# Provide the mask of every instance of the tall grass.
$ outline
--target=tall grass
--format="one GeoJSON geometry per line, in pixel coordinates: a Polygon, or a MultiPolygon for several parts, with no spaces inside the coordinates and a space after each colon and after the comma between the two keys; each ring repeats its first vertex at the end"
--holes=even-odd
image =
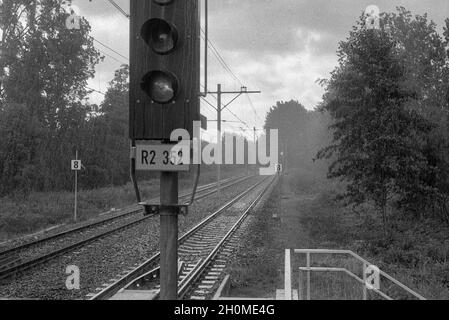
{"type": "MultiPolygon", "coordinates": [[[[435,220],[427,219],[416,220],[393,208],[389,209],[389,220],[391,233],[387,238],[383,232],[381,218],[373,206],[367,203],[356,209],[342,206],[339,202],[333,200],[336,193],[335,185],[328,184],[324,181],[314,183],[313,187],[317,195],[301,218],[301,222],[305,227],[315,244],[315,248],[346,249],[354,251],[414,290],[430,299],[449,299],[449,227],[435,220]]],[[[404,298],[404,292],[389,284],[387,288],[393,297],[404,298]]],[[[308,178],[301,173],[297,173],[296,180],[303,181],[308,178]]],[[[327,263],[338,264],[338,259],[335,258],[327,263]]],[[[301,187],[303,182],[298,182],[298,192],[302,192],[301,187]]],[[[338,291],[338,284],[333,288],[338,291]]]]}
{"type": "MultiPolygon", "coordinates": [[[[11,196],[0,198],[0,241],[27,234],[57,225],[72,223],[74,212],[74,194],[71,192],[33,192],[28,195],[15,197],[11,196]]],[[[91,190],[81,190],[78,194],[78,217],[79,221],[84,221],[96,217],[101,213],[114,209],[122,208],[136,203],[136,199],[133,187],[130,183],[123,186],[102,188],[91,190]]],[[[159,196],[159,179],[153,179],[139,183],[143,199],[147,199],[159,196]]],[[[207,172],[202,174],[200,183],[205,184],[214,181],[215,176],[215,172],[207,172]]],[[[188,191],[192,185],[192,178],[186,177],[180,180],[180,189],[188,191]]],[[[242,174],[246,171],[235,167],[235,170],[223,173],[223,178],[229,177],[235,175],[242,174]]]]}

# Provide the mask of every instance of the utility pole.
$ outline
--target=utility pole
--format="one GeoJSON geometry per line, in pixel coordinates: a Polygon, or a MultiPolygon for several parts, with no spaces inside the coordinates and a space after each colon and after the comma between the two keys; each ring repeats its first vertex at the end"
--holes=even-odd
{"type": "MultiPolygon", "coordinates": [[[[256,139],[257,134],[257,130],[255,126],[253,129],[254,130],[253,132],[253,136],[255,147],[256,153],[257,155],[258,149],[258,145],[256,139]]],[[[254,169],[255,171],[256,176],[257,174],[257,161],[256,162],[255,169],[254,169]]],[[[255,158],[257,159],[257,157],[255,158]]]]}
{"type": "MultiPolygon", "coordinates": [[[[217,95],[217,129],[218,139],[217,143],[221,143],[222,117],[222,111],[224,110],[236,100],[243,94],[260,94],[262,91],[248,91],[246,87],[241,87],[241,91],[222,91],[222,85],[218,83],[216,92],[208,92],[209,94],[213,94],[217,95]],[[236,95],[230,102],[223,106],[222,105],[222,94],[231,94],[236,95]]],[[[220,186],[221,178],[221,163],[223,159],[217,164],[217,194],[218,200],[220,200],[221,190],[221,184],[220,186]]],[[[218,147],[222,148],[222,144],[218,147]]]]}
{"type": "MultiPolygon", "coordinates": [[[[221,84],[218,84],[217,87],[217,137],[217,142],[220,144],[219,147],[221,151],[223,145],[221,140],[222,138],[222,88],[221,84]]],[[[219,163],[217,163],[217,197],[220,202],[221,194],[221,162],[223,158],[222,156],[222,152],[220,153],[221,159],[219,163]]]]}

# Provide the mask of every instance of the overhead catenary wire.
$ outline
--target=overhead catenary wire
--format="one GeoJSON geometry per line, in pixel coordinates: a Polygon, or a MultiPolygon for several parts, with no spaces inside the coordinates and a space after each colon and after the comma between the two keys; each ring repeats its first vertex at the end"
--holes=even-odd
{"type": "Polygon", "coordinates": [[[205,102],[216,111],[217,111],[217,108],[205,98],[203,97],[200,98],[205,102]]]}
{"type": "MultiPolygon", "coordinates": [[[[217,59],[217,60],[228,73],[241,85],[244,86],[242,82],[235,74],[226,62],[222,56],[219,51],[209,38],[207,39],[208,45],[208,46],[212,51],[217,59]]],[[[116,2],[112,0],[108,0],[115,8],[127,18],[129,19],[130,15],[123,10],[116,2]]],[[[202,33],[201,36],[204,40],[204,36],[205,32],[202,27],[201,30],[202,33]]],[[[116,52],[118,54],[123,57],[125,56],[123,56],[116,52]]],[[[115,51],[113,50],[109,48],[110,50],[115,51]]]]}
{"type": "MultiPolygon", "coordinates": [[[[242,81],[236,75],[226,62],[213,42],[208,38],[207,40],[208,46],[212,51],[217,59],[217,60],[222,66],[232,77],[235,80],[243,87],[244,86],[242,81]]],[[[112,0],[108,0],[115,8],[127,18],[129,19],[130,15],[123,10],[116,2],[112,0]]],[[[129,59],[107,46],[98,41],[101,44],[122,57],[128,60],[130,60],[129,59]]],[[[205,32],[202,27],[201,30],[202,33],[201,36],[204,41],[204,38],[205,32]]]]}
{"type": "MultiPolygon", "coordinates": [[[[102,42],[98,40],[94,37],[93,36],[89,36],[93,41],[99,44],[109,50],[113,52],[119,56],[123,58],[129,62],[129,58],[120,53],[102,42]]],[[[122,64],[127,64],[122,61],[103,51],[97,48],[97,50],[101,53],[118,62],[122,64]]],[[[115,7],[129,18],[129,17],[123,9],[112,0],[108,1],[115,6],[115,7]]],[[[88,86],[86,86],[86,88],[92,91],[100,94],[104,96],[106,95],[104,92],[94,89],[88,86]]],[[[41,15],[39,15],[35,18],[37,19],[41,17],[41,15]]]]}
{"type": "Polygon", "coordinates": [[[108,2],[112,4],[117,10],[127,18],[130,18],[130,15],[123,10],[114,0],[108,0],[108,2]]]}
{"type": "MultiPolygon", "coordinates": [[[[235,74],[226,62],[222,56],[219,51],[209,38],[207,39],[209,48],[211,49],[217,59],[217,60],[228,73],[242,86],[244,86],[242,82],[235,74]]],[[[205,33],[203,29],[201,28],[202,35],[201,36],[204,41],[204,35],[205,33]]]]}
{"type": "Polygon", "coordinates": [[[129,61],[129,58],[120,53],[107,45],[93,37],[93,36],[90,37],[96,42],[109,50],[113,52],[119,56],[125,59],[125,60],[129,61]]]}
{"type": "Polygon", "coordinates": [[[238,120],[243,124],[249,129],[251,129],[249,125],[239,117],[233,112],[228,108],[226,110],[230,113],[238,120]]]}
{"type": "MultiPolygon", "coordinates": [[[[208,37],[207,42],[207,46],[209,47],[219,63],[225,71],[229,73],[232,78],[236,81],[243,87],[245,87],[243,83],[226,62],[216,46],[208,37]]],[[[130,19],[130,15],[123,10],[114,0],[107,0],[112,5],[124,16],[128,19],[130,19]]],[[[129,59],[115,50],[106,45],[99,41],[94,38],[93,39],[97,42],[113,52],[129,61],[129,59]]],[[[233,112],[231,110],[227,109],[233,116],[243,124],[250,129],[250,126],[233,112]]],[[[248,95],[249,102],[252,109],[256,117],[257,118],[262,121],[256,110],[252,101],[248,95]]],[[[200,27],[201,33],[201,37],[204,41],[205,37],[205,31],[200,27]]],[[[205,99],[203,99],[207,104],[211,106],[216,110],[216,109],[210,102],[205,99]]],[[[218,99],[215,96],[212,97],[216,100],[218,99]]]]}
{"type": "Polygon", "coordinates": [[[247,95],[247,97],[249,101],[251,107],[256,117],[257,118],[261,121],[264,122],[259,115],[256,109],[250,96],[251,95],[247,95]]]}
{"type": "Polygon", "coordinates": [[[106,56],[107,56],[112,59],[122,64],[127,64],[127,62],[124,62],[120,60],[105,52],[97,48],[98,51],[106,56]]]}
{"type": "MultiPolygon", "coordinates": [[[[230,74],[232,78],[236,80],[242,87],[245,87],[242,82],[235,74],[226,62],[214,44],[208,38],[208,45],[211,50],[214,54],[217,60],[223,68],[226,71],[230,74]]],[[[256,118],[263,122],[256,109],[249,95],[247,95],[250,105],[254,113],[256,118]]],[[[201,36],[204,41],[204,36],[205,35],[201,35],[201,36]]],[[[202,33],[204,34],[204,32],[201,28],[202,33]]]]}
{"type": "MultiPolygon", "coordinates": [[[[246,122],[245,122],[233,112],[230,109],[229,111],[233,117],[237,119],[238,121],[236,122],[243,124],[241,125],[245,125],[249,130],[250,128],[246,122]]],[[[205,103],[216,111],[217,110],[216,107],[205,98],[203,97],[200,98],[205,102],[205,103]]],[[[223,124],[224,123],[228,124],[232,122],[233,121],[223,120],[223,124]]],[[[208,110],[210,109],[205,109],[208,110]]]]}
{"type": "Polygon", "coordinates": [[[92,91],[102,95],[105,96],[106,96],[106,93],[103,92],[92,88],[88,86],[86,86],[86,88],[92,91]]]}
{"type": "MultiPolygon", "coordinates": [[[[210,93],[208,95],[212,97],[213,99],[217,101],[218,100],[216,96],[210,93]]],[[[201,87],[204,91],[206,89],[204,85],[202,84],[200,84],[201,87]]]]}

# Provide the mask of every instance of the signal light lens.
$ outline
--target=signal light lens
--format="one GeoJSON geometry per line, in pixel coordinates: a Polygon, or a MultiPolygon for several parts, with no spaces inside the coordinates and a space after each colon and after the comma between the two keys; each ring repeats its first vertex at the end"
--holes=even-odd
{"type": "Polygon", "coordinates": [[[141,31],[141,35],[144,40],[151,49],[158,54],[162,55],[167,54],[171,52],[176,48],[178,40],[178,33],[175,27],[170,24],[166,21],[161,19],[155,18],[147,21],[142,27],[141,31]]]}
{"type": "Polygon", "coordinates": [[[160,5],[167,5],[173,2],[173,0],[154,0],[154,2],[160,5]]]}
{"type": "Polygon", "coordinates": [[[178,80],[175,75],[167,72],[159,71],[153,71],[146,74],[143,78],[141,84],[142,89],[154,102],[162,104],[167,104],[173,101],[176,97],[178,92],[179,84],[178,80]]]}

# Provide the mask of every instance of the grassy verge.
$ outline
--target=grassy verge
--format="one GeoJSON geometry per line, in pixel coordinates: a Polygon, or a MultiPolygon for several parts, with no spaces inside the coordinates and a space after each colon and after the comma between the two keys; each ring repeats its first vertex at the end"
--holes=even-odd
{"type": "Polygon", "coordinates": [[[284,250],[282,242],[278,241],[279,224],[274,221],[272,215],[278,213],[280,197],[279,189],[276,189],[268,199],[263,207],[254,218],[245,238],[227,270],[231,277],[231,296],[236,297],[272,298],[275,293],[275,288],[279,288],[283,278],[283,270],[279,269],[279,261],[282,261],[284,250]]]}
{"type": "MultiPolygon", "coordinates": [[[[332,200],[336,192],[331,188],[322,188],[315,200],[310,203],[310,208],[304,212],[300,221],[308,233],[316,248],[335,248],[352,250],[368,260],[398,280],[430,299],[449,299],[449,227],[436,221],[426,220],[414,221],[391,209],[389,220],[391,231],[391,236],[385,236],[382,227],[380,216],[373,207],[367,204],[357,209],[345,208],[332,200]]],[[[406,299],[410,297],[397,287],[386,282],[384,288],[393,298],[406,299]]]]}
{"type": "MultiPolygon", "coordinates": [[[[31,233],[60,224],[71,223],[73,218],[73,214],[74,196],[72,192],[34,192],[23,198],[18,198],[8,197],[0,198],[0,241],[31,233]]],[[[81,222],[96,217],[101,213],[108,211],[114,208],[122,208],[135,203],[136,201],[134,190],[131,184],[124,185],[126,186],[104,188],[92,190],[80,190],[78,198],[78,215],[81,222]]],[[[145,200],[159,195],[159,179],[155,179],[139,183],[142,195],[145,200]]],[[[216,176],[214,172],[207,172],[202,174],[200,182],[202,184],[213,182],[216,176]]],[[[180,179],[180,190],[187,190],[192,187],[192,180],[188,179],[180,179]]],[[[244,174],[245,170],[236,169],[235,171],[223,173],[223,178],[225,178],[240,174],[244,174]]]]}
{"type": "MultiPolygon", "coordinates": [[[[342,206],[333,200],[337,190],[341,190],[341,186],[334,184],[311,173],[295,172],[285,177],[282,190],[272,196],[267,205],[256,217],[234,261],[228,270],[231,275],[231,296],[272,297],[275,289],[283,287],[284,249],[289,248],[347,249],[355,252],[412,289],[429,299],[449,299],[449,227],[437,221],[427,220],[415,221],[391,209],[389,219],[392,236],[385,237],[379,216],[372,206],[366,204],[356,210],[342,206]],[[273,213],[283,218],[279,221],[272,218],[273,213]]],[[[329,273],[311,273],[312,299],[362,299],[362,286],[345,275],[329,273]]],[[[344,267],[362,277],[362,265],[355,260],[340,256],[313,257],[313,266],[344,267]]],[[[382,290],[395,299],[408,299],[412,297],[383,277],[381,283],[382,290]]],[[[295,265],[305,266],[305,259],[296,257],[295,265]]],[[[380,298],[369,292],[368,296],[374,299],[380,298]]],[[[297,278],[293,286],[298,287],[297,278]]],[[[303,289],[305,276],[303,273],[303,289]]]]}

